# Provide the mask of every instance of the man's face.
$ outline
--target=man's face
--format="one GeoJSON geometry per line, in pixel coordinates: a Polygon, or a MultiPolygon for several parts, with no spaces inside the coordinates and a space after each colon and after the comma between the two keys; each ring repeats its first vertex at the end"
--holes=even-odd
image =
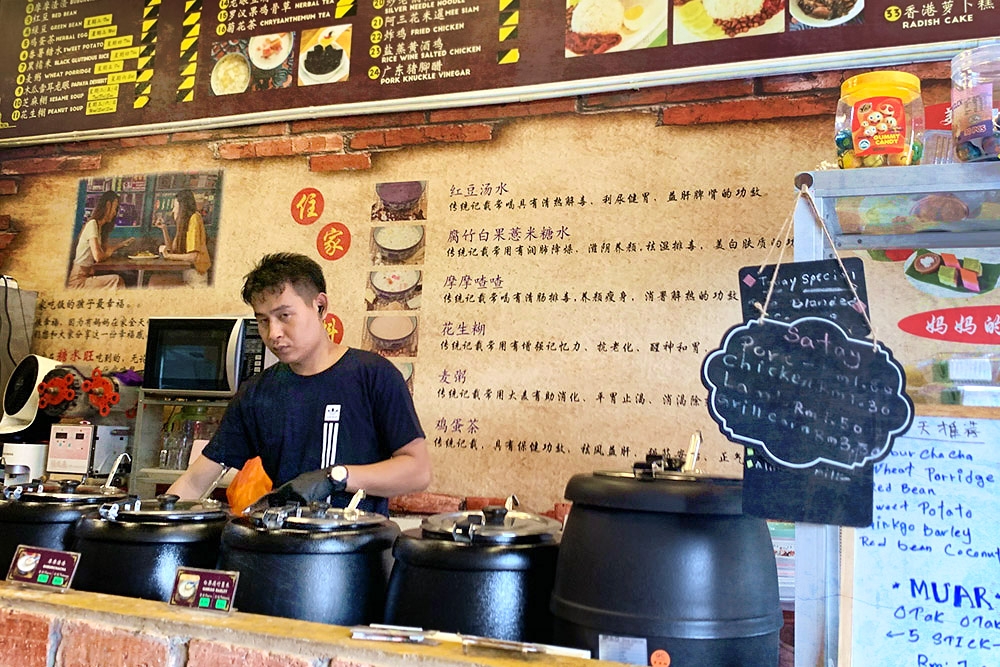
{"type": "Polygon", "coordinates": [[[319,295],[307,301],[287,283],[280,293],[263,293],[254,298],[253,306],[260,333],[267,347],[281,361],[289,364],[295,371],[308,370],[308,364],[327,341],[328,337],[319,312],[323,297],[319,295]]]}

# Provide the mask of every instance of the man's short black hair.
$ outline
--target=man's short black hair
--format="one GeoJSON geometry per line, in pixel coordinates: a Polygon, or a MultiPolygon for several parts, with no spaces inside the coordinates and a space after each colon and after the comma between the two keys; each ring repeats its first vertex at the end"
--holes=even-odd
{"type": "Polygon", "coordinates": [[[302,254],[286,252],[267,254],[260,259],[256,266],[245,277],[241,295],[244,302],[251,306],[255,297],[265,294],[280,294],[288,284],[307,302],[319,293],[326,292],[326,283],[321,266],[314,260],[302,254]]]}

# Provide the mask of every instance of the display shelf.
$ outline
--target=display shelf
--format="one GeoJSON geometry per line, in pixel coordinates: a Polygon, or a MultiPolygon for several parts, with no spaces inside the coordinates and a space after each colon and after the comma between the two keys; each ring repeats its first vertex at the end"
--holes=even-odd
{"type": "MultiPolygon", "coordinates": [[[[228,405],[228,400],[202,400],[181,396],[148,395],[140,388],[136,418],[135,436],[133,446],[133,471],[129,481],[129,492],[140,497],[153,497],[157,484],[170,484],[184,471],[159,468],[159,453],[161,446],[161,437],[167,424],[174,415],[186,409],[202,409],[219,417],[228,405]]],[[[220,482],[218,486],[222,487],[227,486],[235,472],[231,470],[220,482]]]]}
{"type": "MultiPolygon", "coordinates": [[[[826,247],[821,256],[830,258],[839,250],[938,247],[966,248],[979,247],[1000,247],[1000,162],[950,164],[802,172],[795,177],[796,189],[807,186],[833,240],[833,248],[826,247]]],[[[804,241],[809,249],[801,259],[816,258],[816,251],[828,245],[810,209],[803,201],[796,211],[796,247],[804,241]]]]}

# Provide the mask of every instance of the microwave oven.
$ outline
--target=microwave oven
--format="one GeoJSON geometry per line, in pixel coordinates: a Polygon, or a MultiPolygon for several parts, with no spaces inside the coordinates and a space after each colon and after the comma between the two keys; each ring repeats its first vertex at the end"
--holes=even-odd
{"type": "Polygon", "coordinates": [[[184,396],[199,398],[228,398],[235,394],[240,384],[278,360],[265,346],[253,317],[149,317],[148,321],[145,363],[142,385],[145,394],[184,396]]]}

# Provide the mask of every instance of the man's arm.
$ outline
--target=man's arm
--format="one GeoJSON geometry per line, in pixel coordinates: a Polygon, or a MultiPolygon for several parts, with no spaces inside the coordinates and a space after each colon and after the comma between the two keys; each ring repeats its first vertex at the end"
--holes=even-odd
{"type": "Polygon", "coordinates": [[[168,488],[167,493],[177,495],[183,500],[198,500],[216,480],[223,471],[223,466],[202,455],[198,457],[180,477],[168,488]]]}
{"type": "Polygon", "coordinates": [[[352,493],[363,488],[367,495],[387,497],[422,491],[428,487],[432,477],[430,457],[424,438],[417,438],[395,451],[389,459],[372,464],[358,465],[350,464],[346,466],[348,470],[347,491],[352,493]]]}

